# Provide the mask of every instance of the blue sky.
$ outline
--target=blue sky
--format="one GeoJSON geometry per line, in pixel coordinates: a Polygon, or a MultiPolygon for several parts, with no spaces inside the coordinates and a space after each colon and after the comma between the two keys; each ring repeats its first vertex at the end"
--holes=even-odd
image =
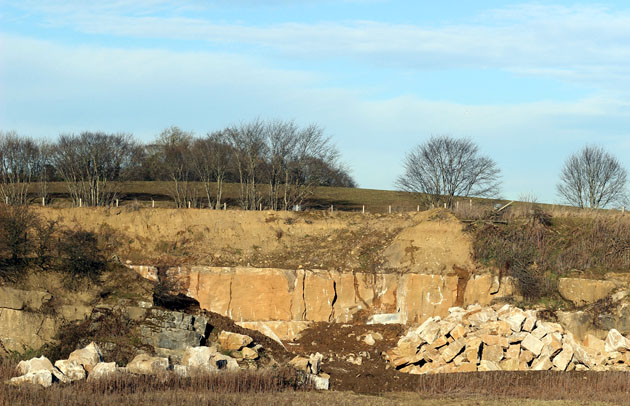
{"type": "Polygon", "coordinates": [[[333,1],[285,0],[229,0],[207,1],[119,0],[104,2],[69,0],[0,0],[0,128],[38,137],[54,137],[60,133],[94,130],[130,132],[147,142],[167,126],[176,125],[199,134],[253,118],[292,119],[302,124],[317,123],[332,137],[361,188],[393,189],[406,151],[434,134],[472,138],[503,170],[503,198],[516,198],[526,193],[546,202],[558,202],[554,187],[565,158],[586,144],[601,144],[630,168],[630,7],[623,2],[582,3],[562,2],[337,0],[333,1]]]}

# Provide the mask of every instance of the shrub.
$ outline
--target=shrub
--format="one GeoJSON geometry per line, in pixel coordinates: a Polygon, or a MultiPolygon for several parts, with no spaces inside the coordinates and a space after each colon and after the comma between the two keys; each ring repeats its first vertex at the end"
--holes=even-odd
{"type": "Polygon", "coordinates": [[[16,206],[0,205],[0,254],[3,259],[15,263],[23,261],[31,251],[33,244],[32,232],[34,228],[40,221],[39,217],[25,205],[16,206]]]}
{"type": "Polygon", "coordinates": [[[98,245],[98,239],[95,233],[83,230],[63,230],[57,246],[59,261],[59,270],[67,274],[75,280],[86,277],[95,282],[98,278],[107,267],[107,263],[98,245]]]}
{"type": "Polygon", "coordinates": [[[609,218],[589,218],[583,219],[573,218],[552,221],[550,216],[541,211],[533,211],[531,217],[524,223],[513,222],[506,225],[486,225],[473,228],[473,248],[475,259],[489,266],[495,266],[505,273],[515,277],[523,295],[528,298],[533,299],[552,294],[555,290],[555,282],[558,276],[563,275],[573,270],[581,270],[597,275],[606,272],[627,270],[630,266],[630,228],[624,220],[609,218]]]}

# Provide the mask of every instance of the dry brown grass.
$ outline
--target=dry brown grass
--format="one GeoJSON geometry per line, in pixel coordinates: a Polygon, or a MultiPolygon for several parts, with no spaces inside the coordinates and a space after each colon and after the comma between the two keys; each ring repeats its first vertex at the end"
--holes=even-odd
{"type": "Polygon", "coordinates": [[[30,386],[17,387],[3,384],[6,380],[17,375],[14,364],[7,361],[1,361],[0,367],[0,406],[35,405],[92,405],[115,406],[136,404],[171,405],[177,404],[196,405],[213,404],[226,396],[234,395],[251,394],[254,399],[261,394],[274,394],[286,391],[303,391],[308,389],[302,376],[291,369],[280,369],[257,371],[226,372],[182,378],[173,373],[157,376],[140,376],[122,375],[94,381],[78,381],[68,385],[56,384],[46,389],[30,386]]]}
{"type": "MultiPolygon", "coordinates": [[[[82,381],[67,385],[58,385],[45,389],[33,387],[16,387],[0,384],[0,406],[43,405],[111,406],[140,405],[166,406],[183,404],[189,406],[214,405],[308,405],[315,404],[338,405],[423,405],[432,406],[465,405],[500,406],[585,405],[627,404],[627,394],[630,390],[630,374],[623,372],[578,373],[546,372],[497,372],[419,376],[404,376],[405,383],[413,383],[412,388],[402,388],[401,392],[378,393],[378,386],[373,386],[374,394],[359,394],[351,392],[318,392],[300,389],[299,378],[289,370],[281,369],[261,372],[247,371],[236,373],[222,373],[203,377],[181,378],[171,374],[159,377],[143,376],[123,376],[91,382],[82,381]]],[[[16,375],[14,364],[3,360],[0,364],[0,383],[16,375]]]]}

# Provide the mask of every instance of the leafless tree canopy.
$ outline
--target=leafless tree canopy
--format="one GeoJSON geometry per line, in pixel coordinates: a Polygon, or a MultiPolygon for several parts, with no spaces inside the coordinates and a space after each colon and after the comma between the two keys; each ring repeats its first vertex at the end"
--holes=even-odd
{"type": "MultiPolygon", "coordinates": [[[[234,161],[241,189],[241,206],[245,209],[257,209],[261,203],[274,210],[288,210],[297,205],[301,205],[312,193],[315,186],[323,184],[334,175],[346,171],[339,163],[339,153],[319,126],[311,125],[301,128],[292,121],[277,121],[265,122],[258,120],[228,128],[226,132],[234,157],[234,161]]],[[[353,184],[352,180],[346,175],[348,184],[353,184]]]]}
{"type": "Polygon", "coordinates": [[[3,203],[8,203],[14,205],[22,205],[28,203],[28,195],[31,181],[35,181],[40,164],[40,150],[38,144],[30,138],[20,137],[14,132],[10,132],[6,133],[0,132],[0,196],[3,203]]]}
{"type": "Polygon", "coordinates": [[[261,206],[276,210],[289,209],[304,202],[317,185],[349,187],[356,187],[348,171],[339,161],[339,154],[321,128],[315,125],[301,127],[290,121],[269,121],[255,120],[209,133],[203,137],[195,137],[193,133],[174,126],[165,129],[150,144],[140,145],[129,134],[108,134],[97,132],[63,135],[53,142],[43,141],[37,142],[13,133],[0,133],[0,199],[11,204],[24,204],[36,194],[46,201],[49,181],[62,181],[67,184],[69,195],[75,204],[92,205],[110,205],[119,195],[120,181],[134,180],[149,181],[168,181],[168,192],[178,207],[189,206],[219,208],[223,202],[223,186],[226,181],[240,184],[239,204],[246,210],[257,209],[261,206]],[[39,190],[32,190],[32,182],[38,182],[39,190]],[[198,192],[205,190],[205,200],[198,192]]]}
{"type": "Polygon", "coordinates": [[[219,208],[222,203],[223,185],[230,169],[232,153],[226,141],[224,132],[215,132],[207,134],[204,138],[197,139],[193,142],[191,151],[192,161],[196,174],[203,184],[208,204],[208,207],[219,208]]]}
{"type": "Polygon", "coordinates": [[[446,136],[432,137],[408,153],[405,158],[404,165],[405,172],[396,181],[397,186],[404,191],[420,193],[428,203],[439,205],[446,203],[448,207],[452,207],[455,196],[466,196],[491,197],[498,194],[500,183],[499,179],[500,171],[493,160],[484,156],[480,156],[477,145],[467,139],[458,139],[446,136]]]}
{"type": "Polygon", "coordinates": [[[137,146],[129,134],[112,134],[84,132],[79,135],[61,135],[51,154],[50,160],[58,174],[67,184],[70,195],[76,205],[81,200],[82,204],[93,206],[108,205],[117,197],[118,189],[112,181],[123,180],[128,169],[133,165],[138,152],[137,146]]]}
{"type": "Polygon", "coordinates": [[[627,171],[616,158],[599,147],[593,146],[586,146],[579,152],[568,158],[563,168],[557,190],[559,195],[569,204],[583,208],[603,208],[613,204],[622,204],[627,197],[626,191],[627,177],[627,171]]]}
{"type": "Polygon", "coordinates": [[[156,161],[163,171],[170,183],[169,193],[178,207],[185,207],[190,202],[196,199],[196,194],[191,183],[194,171],[194,166],[192,160],[192,153],[193,133],[184,131],[177,127],[173,126],[164,130],[157,138],[155,153],[157,154],[156,161]]]}

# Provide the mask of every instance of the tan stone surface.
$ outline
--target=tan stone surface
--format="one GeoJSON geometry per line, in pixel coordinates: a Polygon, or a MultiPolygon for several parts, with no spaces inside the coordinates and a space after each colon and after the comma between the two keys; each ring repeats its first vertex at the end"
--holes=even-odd
{"type": "Polygon", "coordinates": [[[441,273],[445,274],[451,272],[454,266],[466,269],[473,269],[471,258],[471,241],[469,236],[462,231],[463,225],[453,217],[445,216],[438,220],[423,221],[414,226],[408,227],[398,234],[389,246],[384,250],[383,254],[386,260],[386,266],[394,268],[406,269],[412,272],[441,273]]]}
{"type": "Polygon", "coordinates": [[[491,361],[497,363],[504,358],[504,352],[502,347],[498,345],[484,345],[482,351],[482,361],[491,361]]]}
{"type": "Polygon", "coordinates": [[[454,306],[457,298],[457,276],[451,276],[431,275],[419,274],[406,274],[402,278],[404,292],[400,292],[399,295],[404,295],[404,311],[407,323],[418,323],[426,319],[427,317],[436,315],[443,316],[447,315],[450,307],[454,306]]]}
{"type": "Polygon", "coordinates": [[[53,365],[49,359],[42,355],[38,358],[33,358],[29,360],[24,360],[19,362],[17,366],[17,370],[23,375],[28,373],[35,372],[42,370],[53,371],[53,365]]]}
{"type": "Polygon", "coordinates": [[[531,334],[528,334],[522,342],[521,344],[522,348],[526,349],[532,353],[536,356],[540,355],[544,345],[543,342],[531,334]]]}
{"type": "Polygon", "coordinates": [[[95,365],[102,361],[103,361],[102,356],[100,349],[96,343],[92,342],[89,345],[81,349],[76,350],[71,353],[68,358],[68,361],[75,361],[82,366],[89,373],[95,365]]]}
{"type": "Polygon", "coordinates": [[[601,353],[605,353],[605,341],[598,338],[590,334],[587,334],[583,342],[583,344],[585,347],[593,349],[601,353]]]}
{"type": "Polygon", "coordinates": [[[51,300],[52,296],[47,292],[25,290],[21,290],[2,286],[4,287],[0,287],[0,308],[4,308],[16,310],[39,310],[43,305],[51,300]]]}
{"type": "Polygon", "coordinates": [[[164,372],[168,369],[169,365],[168,358],[156,357],[152,357],[147,354],[140,354],[135,357],[127,366],[127,371],[134,374],[145,375],[153,375],[164,372]]]}
{"type": "Polygon", "coordinates": [[[463,339],[452,342],[441,352],[443,360],[449,363],[454,358],[461,352],[465,345],[465,343],[463,339]]]}
{"type": "Polygon", "coordinates": [[[596,280],[576,278],[560,278],[558,282],[558,291],[563,298],[570,301],[576,305],[580,306],[593,303],[610,295],[616,287],[615,282],[604,280],[596,280]]]}
{"type": "Polygon", "coordinates": [[[4,308],[0,310],[0,344],[8,351],[14,351],[22,353],[29,349],[38,349],[43,345],[51,340],[56,333],[57,329],[57,322],[51,317],[44,314],[4,308]]]}
{"type": "Polygon", "coordinates": [[[226,350],[233,350],[237,351],[253,342],[252,338],[246,335],[226,331],[222,331],[218,337],[218,342],[221,347],[226,350]]]}

